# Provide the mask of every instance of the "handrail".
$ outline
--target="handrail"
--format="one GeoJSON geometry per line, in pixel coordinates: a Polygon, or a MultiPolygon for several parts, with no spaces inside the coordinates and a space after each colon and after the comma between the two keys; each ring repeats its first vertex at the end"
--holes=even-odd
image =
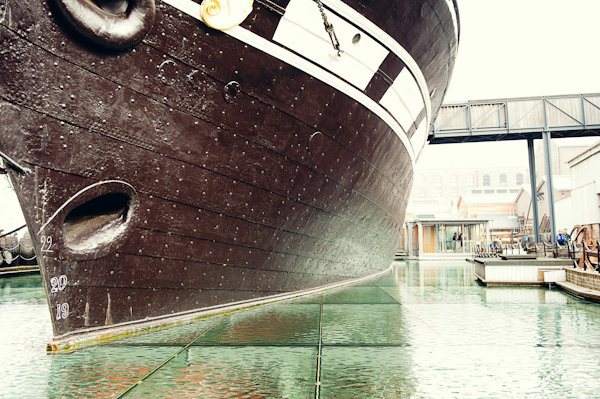
{"type": "Polygon", "coordinates": [[[527,253],[533,252],[537,255],[543,253],[546,258],[550,253],[553,258],[565,258],[573,260],[573,267],[578,268],[594,270],[600,272],[600,240],[583,240],[580,242],[567,241],[566,244],[541,242],[525,242],[522,244],[494,244],[491,246],[478,246],[476,251],[472,254],[474,258],[482,258],[499,257],[503,254],[508,254],[510,250],[514,255],[514,249],[522,249],[527,253]],[[590,257],[596,259],[594,262],[590,257]]]}
{"type": "Polygon", "coordinates": [[[531,135],[536,136],[541,132],[551,132],[553,137],[572,137],[596,135],[596,131],[600,129],[600,119],[597,112],[600,108],[596,105],[600,93],[583,94],[484,100],[455,103],[443,104],[433,127],[431,135],[431,143],[436,144],[447,142],[477,141],[486,138],[510,135],[519,139],[524,135],[531,135]]]}

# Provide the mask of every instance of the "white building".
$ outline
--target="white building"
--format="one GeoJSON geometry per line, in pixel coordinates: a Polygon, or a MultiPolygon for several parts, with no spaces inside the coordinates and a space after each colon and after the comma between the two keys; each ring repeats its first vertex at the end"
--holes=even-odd
{"type": "Polygon", "coordinates": [[[571,185],[571,196],[557,200],[555,198],[555,215],[562,215],[557,217],[557,228],[563,225],[571,227],[577,225],[600,223],[600,142],[597,142],[578,155],[571,159],[568,163],[570,169],[571,185]],[[568,219],[561,219],[564,217],[568,219]]]}

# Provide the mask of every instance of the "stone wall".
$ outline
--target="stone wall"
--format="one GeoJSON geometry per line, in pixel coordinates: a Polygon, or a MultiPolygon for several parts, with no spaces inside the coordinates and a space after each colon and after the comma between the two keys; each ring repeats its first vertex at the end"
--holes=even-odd
{"type": "Polygon", "coordinates": [[[600,273],[593,271],[578,269],[568,268],[566,270],[566,281],[570,283],[574,284],[580,287],[600,291],[600,273]]]}

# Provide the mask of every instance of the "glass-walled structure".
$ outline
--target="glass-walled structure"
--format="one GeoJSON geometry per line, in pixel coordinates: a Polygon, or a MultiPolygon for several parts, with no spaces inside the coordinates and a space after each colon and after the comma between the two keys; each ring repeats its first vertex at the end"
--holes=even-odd
{"type": "Polygon", "coordinates": [[[410,257],[418,258],[428,254],[468,254],[476,252],[478,248],[486,248],[491,242],[488,226],[489,220],[476,218],[457,218],[449,219],[427,218],[410,219],[405,223],[399,249],[404,252],[410,257]]]}

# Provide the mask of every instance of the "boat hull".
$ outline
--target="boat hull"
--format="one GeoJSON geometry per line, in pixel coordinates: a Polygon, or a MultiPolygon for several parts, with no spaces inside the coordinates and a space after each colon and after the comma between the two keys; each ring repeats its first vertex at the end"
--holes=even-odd
{"type": "MultiPolygon", "coordinates": [[[[4,60],[1,65],[0,147],[32,235],[47,292],[56,342],[67,342],[90,333],[130,330],[133,326],[237,307],[371,276],[388,268],[394,256],[408,198],[417,151],[409,145],[419,126],[432,123],[426,106],[402,129],[395,128],[395,118],[381,117],[383,106],[376,105],[408,63],[389,53],[364,90],[329,71],[311,73],[314,63],[286,48],[282,55],[248,45],[248,40],[210,28],[168,3],[157,3],[154,23],[142,42],[126,50],[102,49],[70,28],[54,7],[38,1],[19,4],[0,1],[5,16],[0,27],[4,60]]],[[[429,87],[437,87],[427,99],[432,110],[439,108],[449,77],[457,40],[440,34],[453,25],[450,17],[435,21],[421,1],[402,6],[414,16],[410,22],[427,40],[415,36],[407,26],[398,27],[392,19],[381,22],[381,30],[403,40],[429,87]]],[[[268,46],[284,47],[273,39],[286,11],[283,5],[255,3],[253,13],[242,25],[244,35],[269,39],[268,46]]],[[[364,8],[362,17],[376,19],[385,9],[364,8]]],[[[447,13],[448,3],[442,0],[435,6],[447,13]]],[[[346,4],[361,10],[359,2],[346,4]]]]}

